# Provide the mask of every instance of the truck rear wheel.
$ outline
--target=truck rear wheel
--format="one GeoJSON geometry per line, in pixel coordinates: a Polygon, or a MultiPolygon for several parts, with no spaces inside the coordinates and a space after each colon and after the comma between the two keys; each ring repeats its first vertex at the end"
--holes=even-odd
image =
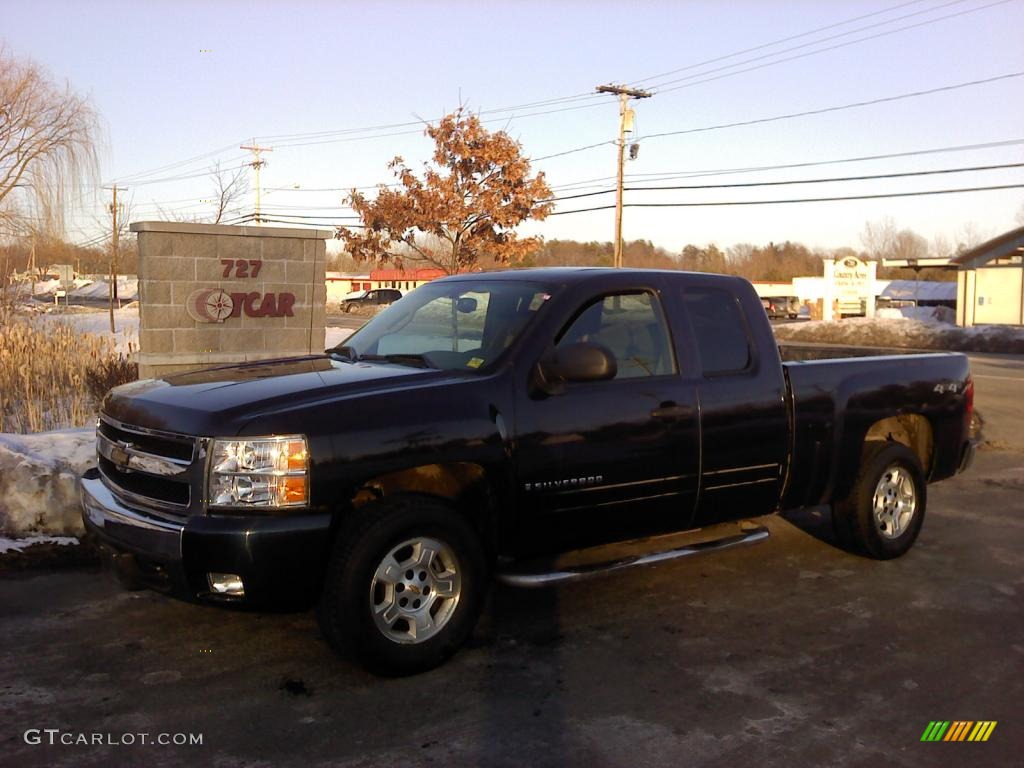
{"type": "Polygon", "coordinates": [[[901,556],[911,549],[918,536],[924,521],[927,497],[927,487],[919,460],[915,453],[901,443],[872,441],[865,444],[856,481],[848,496],[833,506],[833,524],[840,543],[845,547],[877,559],[889,559],[901,556]]]}
{"type": "Polygon", "coordinates": [[[338,653],[354,655],[369,671],[390,676],[414,674],[435,667],[456,651],[470,634],[480,612],[486,591],[486,561],[478,534],[461,515],[439,502],[423,496],[400,496],[371,503],[357,510],[338,535],[318,609],[318,621],[328,642],[338,653]]]}

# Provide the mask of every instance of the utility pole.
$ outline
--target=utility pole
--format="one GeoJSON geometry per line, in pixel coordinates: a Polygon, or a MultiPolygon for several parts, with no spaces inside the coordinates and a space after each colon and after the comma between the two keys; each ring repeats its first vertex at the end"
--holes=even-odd
{"type": "Polygon", "coordinates": [[[614,257],[614,267],[619,268],[623,267],[622,250],[623,252],[622,231],[623,191],[625,138],[628,109],[628,102],[630,98],[640,99],[651,97],[651,93],[647,91],[617,86],[611,84],[598,86],[595,92],[613,94],[619,96],[619,116],[618,157],[616,211],[614,257]]]}
{"type": "Polygon", "coordinates": [[[254,220],[256,224],[261,224],[260,211],[261,194],[260,181],[260,168],[264,165],[266,161],[261,159],[260,153],[273,151],[272,149],[258,146],[253,138],[250,145],[243,145],[239,148],[253,153],[254,159],[248,165],[255,169],[255,213],[254,220]]]}
{"type": "Polygon", "coordinates": [[[114,302],[117,297],[117,265],[119,249],[119,238],[118,205],[117,198],[118,188],[115,183],[112,188],[112,203],[109,208],[112,219],[112,245],[110,263],[110,283],[108,297],[110,328],[111,333],[115,333],[114,302]]]}

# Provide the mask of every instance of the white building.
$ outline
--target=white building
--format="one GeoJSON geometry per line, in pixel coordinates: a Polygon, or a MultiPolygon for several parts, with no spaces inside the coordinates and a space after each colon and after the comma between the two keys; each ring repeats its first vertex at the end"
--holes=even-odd
{"type": "Polygon", "coordinates": [[[987,324],[1010,325],[1024,325],[1024,226],[1003,234],[953,259],[960,268],[957,286],[957,324],[966,327],[987,324]]]}

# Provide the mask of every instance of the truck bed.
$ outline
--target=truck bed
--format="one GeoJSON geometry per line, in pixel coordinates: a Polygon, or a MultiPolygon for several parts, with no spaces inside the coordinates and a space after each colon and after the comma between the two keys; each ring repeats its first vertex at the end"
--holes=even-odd
{"type": "MultiPolygon", "coordinates": [[[[853,483],[859,462],[859,449],[872,426],[884,420],[923,418],[927,423],[926,473],[930,482],[954,475],[962,461],[957,448],[965,443],[967,426],[963,420],[965,391],[969,383],[969,363],[966,355],[958,353],[927,353],[921,354],[844,357],[783,362],[783,368],[788,384],[793,443],[789,476],[782,505],[783,509],[824,503],[843,496],[853,483]]],[[[805,348],[796,350],[797,356],[809,356],[823,351],[805,348]]],[[[783,350],[784,359],[793,356],[793,347],[783,350]]],[[[877,439],[886,439],[884,430],[877,439]]]]}

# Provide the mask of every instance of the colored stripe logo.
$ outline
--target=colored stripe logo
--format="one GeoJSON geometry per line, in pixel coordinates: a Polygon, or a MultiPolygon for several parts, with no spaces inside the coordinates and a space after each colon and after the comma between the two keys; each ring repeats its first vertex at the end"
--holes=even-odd
{"type": "Polygon", "coordinates": [[[926,728],[920,739],[923,742],[936,742],[940,741],[953,742],[961,742],[966,741],[979,742],[988,741],[998,721],[931,721],[926,728]]]}

